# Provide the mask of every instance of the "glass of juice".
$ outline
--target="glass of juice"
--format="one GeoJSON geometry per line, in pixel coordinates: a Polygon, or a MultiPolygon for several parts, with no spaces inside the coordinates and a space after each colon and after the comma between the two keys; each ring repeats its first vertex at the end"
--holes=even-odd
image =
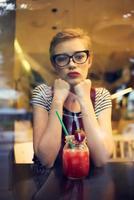
{"type": "Polygon", "coordinates": [[[89,172],[89,154],[89,150],[86,144],[85,139],[81,142],[79,142],[76,140],[74,135],[69,135],[71,136],[66,136],[66,143],[63,149],[62,161],[63,163],[63,172],[65,176],[71,179],[78,179],[83,178],[87,176],[89,172]],[[71,141],[71,145],[70,143],[71,141]]]}

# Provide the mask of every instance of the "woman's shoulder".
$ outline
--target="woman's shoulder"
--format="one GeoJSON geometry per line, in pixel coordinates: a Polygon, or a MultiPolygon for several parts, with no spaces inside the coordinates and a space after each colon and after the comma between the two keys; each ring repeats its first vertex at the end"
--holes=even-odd
{"type": "Polygon", "coordinates": [[[96,89],[95,87],[96,95],[110,95],[110,93],[106,88],[102,87],[97,87],[96,89]]]}
{"type": "Polygon", "coordinates": [[[52,87],[47,85],[48,84],[43,83],[37,86],[33,89],[33,92],[43,92],[41,91],[45,92],[43,91],[50,92],[52,91],[52,87]]]}
{"type": "Polygon", "coordinates": [[[113,107],[112,106],[112,105],[110,93],[106,88],[100,87],[99,88],[95,88],[96,93],[95,102],[95,111],[97,118],[101,112],[102,111],[105,109],[113,107]]]}
{"type": "Polygon", "coordinates": [[[48,84],[42,83],[44,84],[41,84],[37,86],[33,89],[33,96],[37,96],[36,95],[38,96],[39,95],[43,97],[47,97],[45,96],[49,97],[52,97],[52,87],[47,85],[48,84]]]}
{"type": "Polygon", "coordinates": [[[111,94],[110,93],[106,88],[102,87],[97,87],[99,88],[95,88],[96,93],[95,91],[96,95],[95,96],[95,101],[100,103],[101,101],[105,102],[103,101],[111,101],[111,94]]]}
{"type": "Polygon", "coordinates": [[[52,100],[52,87],[47,85],[44,83],[42,84],[41,84],[35,87],[35,89],[33,91],[31,102],[31,104],[35,105],[39,105],[44,107],[45,109],[49,111],[50,109],[51,104],[52,100]]]}

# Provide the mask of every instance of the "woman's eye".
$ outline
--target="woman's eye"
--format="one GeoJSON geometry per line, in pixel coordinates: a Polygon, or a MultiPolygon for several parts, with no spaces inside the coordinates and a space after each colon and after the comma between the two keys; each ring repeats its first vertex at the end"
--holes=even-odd
{"type": "Polygon", "coordinates": [[[85,56],[82,54],[78,54],[80,55],[77,55],[76,54],[75,59],[78,59],[79,60],[84,58],[85,56]]]}
{"type": "Polygon", "coordinates": [[[55,59],[59,62],[62,62],[66,60],[66,56],[60,56],[55,59]]]}

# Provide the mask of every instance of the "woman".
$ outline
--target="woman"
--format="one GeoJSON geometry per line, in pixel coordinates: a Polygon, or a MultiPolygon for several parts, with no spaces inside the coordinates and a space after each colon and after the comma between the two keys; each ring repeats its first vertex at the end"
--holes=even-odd
{"type": "Polygon", "coordinates": [[[37,86],[33,92],[32,105],[33,103],[33,137],[34,151],[36,156],[34,160],[38,165],[48,167],[48,168],[53,166],[59,153],[61,147],[62,133],[62,127],[55,113],[57,110],[61,117],[66,109],[70,113],[81,113],[82,117],[83,126],[86,133],[88,148],[89,146],[91,158],[95,166],[101,166],[105,164],[113,151],[113,143],[111,127],[111,101],[109,92],[103,88],[96,88],[94,102],[93,101],[90,96],[91,90],[91,80],[87,79],[88,70],[90,69],[92,62],[93,55],[89,36],[81,29],[66,29],[61,32],[57,33],[55,37],[52,40],[50,46],[50,56],[51,62],[55,70],[60,77],[54,81],[53,87],[50,87],[45,84],[37,86]]]}

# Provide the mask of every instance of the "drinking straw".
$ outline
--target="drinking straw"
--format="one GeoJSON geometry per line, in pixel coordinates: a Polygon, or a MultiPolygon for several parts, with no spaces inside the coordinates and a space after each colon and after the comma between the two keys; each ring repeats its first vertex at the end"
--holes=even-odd
{"type": "MultiPolygon", "coordinates": [[[[56,114],[61,124],[66,136],[70,135],[69,134],[60,116],[57,110],[56,113],[56,114]]],[[[71,148],[75,147],[74,146],[73,144],[69,139],[68,142],[69,143],[71,148]]]]}
{"type": "Polygon", "coordinates": [[[69,134],[60,116],[57,110],[56,113],[60,122],[62,126],[66,136],[70,135],[69,134]]]}

